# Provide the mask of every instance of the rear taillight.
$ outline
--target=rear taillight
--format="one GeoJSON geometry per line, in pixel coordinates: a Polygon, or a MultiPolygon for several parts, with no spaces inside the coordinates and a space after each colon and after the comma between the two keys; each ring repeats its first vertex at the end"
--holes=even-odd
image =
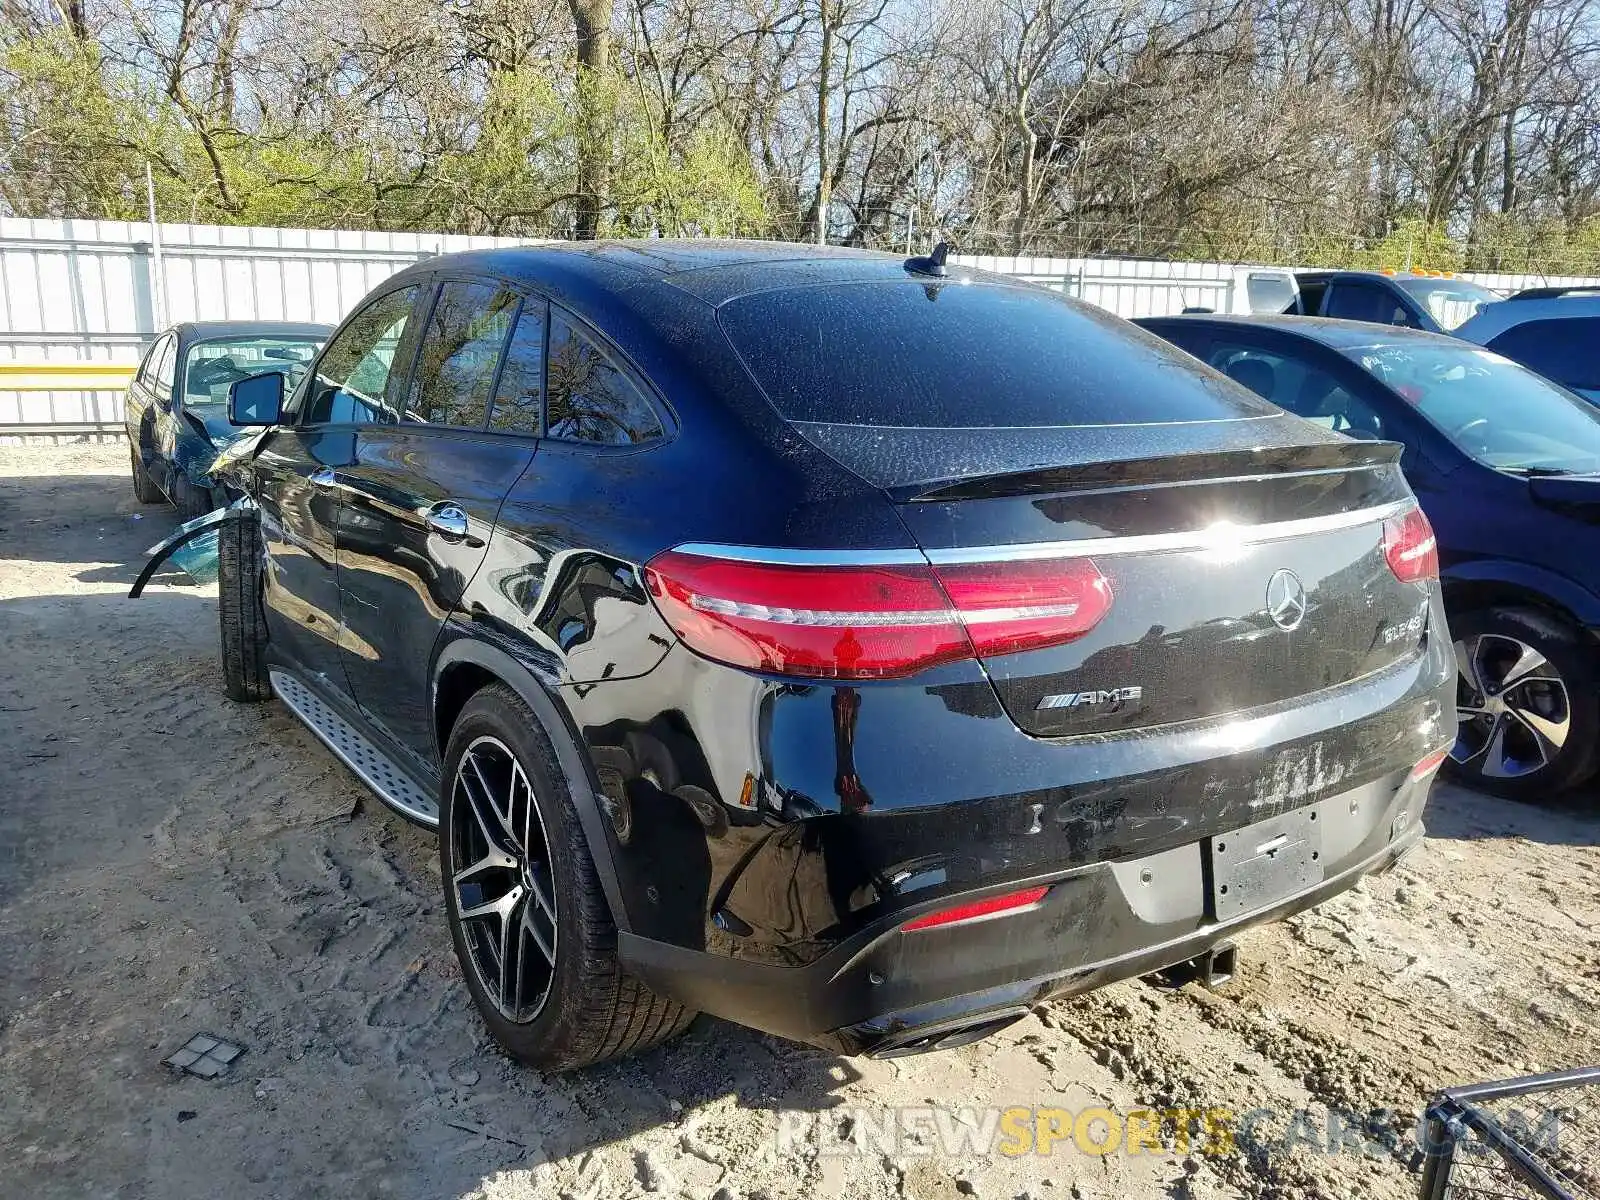
{"type": "Polygon", "coordinates": [[[665,620],[688,646],[707,657],[737,666],[779,673],[844,678],[870,678],[905,674],[971,654],[962,628],[927,566],[803,566],[754,563],[669,551],[652,560],[646,568],[646,582],[665,620]]]}
{"type": "Polygon", "coordinates": [[[1033,908],[1041,901],[1049,890],[1047,886],[1037,886],[1013,893],[988,898],[934,912],[902,925],[902,931],[911,931],[969,923],[1033,908]]]}
{"type": "Polygon", "coordinates": [[[1063,644],[1085,634],[1103,619],[1112,603],[1111,586],[1091,561],[1084,559],[927,565],[798,565],[763,563],[705,553],[668,550],[646,565],[646,585],[666,621],[688,646],[708,658],[737,666],[783,674],[846,679],[900,677],[949,661],[1063,644]]]}
{"type": "Polygon", "coordinates": [[[1403,582],[1423,582],[1439,578],[1439,566],[1436,539],[1430,523],[1420,508],[1411,508],[1404,513],[1385,522],[1383,532],[1383,546],[1386,559],[1393,574],[1403,582]]]}
{"type": "Polygon", "coordinates": [[[942,564],[932,569],[962,620],[977,655],[983,657],[1060,644],[1088,633],[1104,618],[1113,603],[1110,584],[1091,559],[1065,559],[984,563],[942,564]]]}

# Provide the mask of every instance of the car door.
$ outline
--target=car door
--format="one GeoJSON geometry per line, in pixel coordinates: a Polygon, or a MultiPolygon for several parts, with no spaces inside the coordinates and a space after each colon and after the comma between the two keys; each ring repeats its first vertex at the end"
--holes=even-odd
{"type": "Polygon", "coordinates": [[[429,294],[425,281],[402,285],[369,301],[336,331],[291,399],[283,424],[267,432],[253,463],[267,563],[264,591],[266,619],[274,654],[341,693],[350,692],[341,657],[341,647],[354,644],[343,627],[337,572],[337,527],[343,501],[339,473],[356,462],[358,432],[394,422],[407,378],[408,348],[414,344],[419,308],[429,294]]]}
{"type": "Polygon", "coordinates": [[[177,484],[178,443],[182,423],[176,410],[179,367],[187,349],[182,330],[175,331],[168,351],[164,353],[152,380],[153,455],[149,472],[169,498],[176,501],[179,495],[177,484]]]}
{"type": "Polygon", "coordinates": [[[165,491],[167,487],[163,463],[159,462],[160,424],[163,402],[170,407],[174,372],[176,333],[169,331],[157,339],[145,356],[128,389],[126,422],[130,438],[138,450],[146,470],[165,491]]]}
{"type": "Polygon", "coordinates": [[[426,322],[421,326],[414,368],[399,423],[361,428],[352,461],[338,469],[343,505],[339,519],[338,574],[346,639],[342,653],[345,673],[363,713],[423,765],[436,764],[430,686],[433,651],[441,629],[480,566],[503,499],[534,456],[535,442],[485,429],[493,388],[524,296],[493,279],[449,276],[440,280],[426,322]]]}
{"type": "Polygon", "coordinates": [[[557,305],[523,305],[489,417],[491,429],[538,439],[538,453],[502,507],[489,557],[473,587],[472,602],[481,619],[516,629],[543,646],[565,682],[581,684],[648,672],[672,644],[661,638],[634,562],[616,556],[613,550],[638,539],[655,517],[638,497],[649,492],[649,453],[675,430],[670,409],[625,356],[598,331],[557,305]]]}
{"type": "Polygon", "coordinates": [[[178,370],[178,333],[168,333],[150,354],[149,370],[139,384],[139,449],[144,456],[144,467],[160,489],[170,496],[173,492],[173,388],[178,370]]]}

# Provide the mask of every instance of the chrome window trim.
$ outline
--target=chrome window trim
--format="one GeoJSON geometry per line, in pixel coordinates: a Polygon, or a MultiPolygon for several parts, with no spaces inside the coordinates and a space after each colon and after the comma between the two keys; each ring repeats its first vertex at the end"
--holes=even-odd
{"type": "Polygon", "coordinates": [[[770,565],[797,566],[852,566],[949,564],[1212,550],[1248,546],[1374,524],[1416,507],[1414,498],[1357,510],[1252,526],[1216,525],[1204,530],[992,546],[920,550],[908,549],[859,550],[757,547],[708,543],[686,543],[673,548],[676,553],[770,565]]]}

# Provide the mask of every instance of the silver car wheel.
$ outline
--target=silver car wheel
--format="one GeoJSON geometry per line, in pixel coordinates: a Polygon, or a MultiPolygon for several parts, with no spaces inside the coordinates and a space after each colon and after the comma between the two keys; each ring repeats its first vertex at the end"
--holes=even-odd
{"type": "Polygon", "coordinates": [[[468,959],[484,991],[504,1019],[522,1025],[537,1018],[549,995],[558,949],[556,894],[544,824],[527,775],[508,746],[493,736],[475,738],[463,754],[454,775],[450,834],[451,881],[456,911],[469,951],[468,959]]]}
{"type": "Polygon", "coordinates": [[[1535,648],[1515,638],[1498,634],[1483,634],[1456,641],[1458,737],[1450,755],[1456,763],[1484,777],[1504,779],[1529,775],[1550,766],[1561,753],[1570,731],[1571,709],[1566,685],[1552,664],[1535,648]]]}

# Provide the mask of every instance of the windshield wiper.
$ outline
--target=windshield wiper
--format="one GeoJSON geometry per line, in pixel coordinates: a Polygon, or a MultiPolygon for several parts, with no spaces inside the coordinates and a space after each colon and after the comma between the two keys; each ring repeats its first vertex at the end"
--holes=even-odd
{"type": "Polygon", "coordinates": [[[1537,466],[1500,468],[1501,470],[1527,478],[1560,478],[1593,479],[1600,478],[1600,462],[1593,467],[1582,469],[1541,467],[1537,466]]]}

